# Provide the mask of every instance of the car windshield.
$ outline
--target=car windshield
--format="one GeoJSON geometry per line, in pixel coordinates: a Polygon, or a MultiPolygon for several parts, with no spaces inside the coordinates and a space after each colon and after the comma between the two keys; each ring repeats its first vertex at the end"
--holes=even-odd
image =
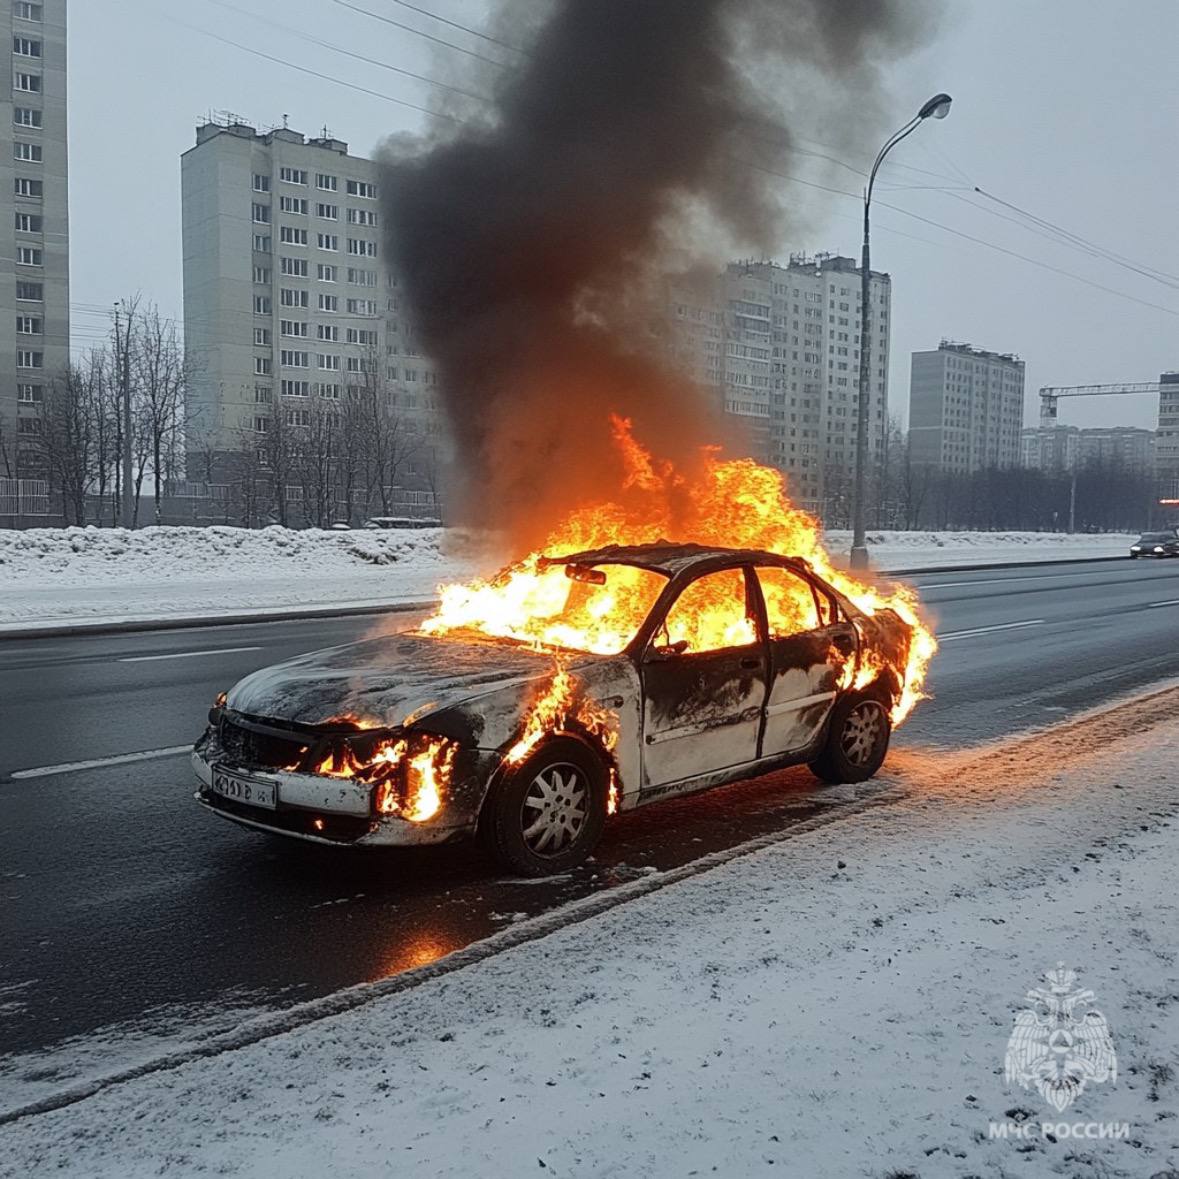
{"type": "Polygon", "coordinates": [[[1174,534],[1166,533],[1152,533],[1142,535],[1138,543],[1146,543],[1159,544],[1177,539],[1174,534]]]}

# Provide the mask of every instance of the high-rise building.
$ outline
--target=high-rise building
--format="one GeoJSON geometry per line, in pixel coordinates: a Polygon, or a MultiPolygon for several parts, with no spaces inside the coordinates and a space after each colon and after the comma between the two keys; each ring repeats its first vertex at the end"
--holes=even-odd
{"type": "MultiPolygon", "coordinates": [[[[670,296],[674,355],[699,383],[713,390],[724,411],[745,423],[756,457],[784,471],[795,502],[832,520],[841,520],[849,512],[855,462],[859,373],[861,273],[854,259],[822,254],[812,257],[793,255],[787,267],[768,261],[732,263],[714,283],[674,284],[670,296]]],[[[869,415],[869,464],[872,472],[882,460],[887,420],[891,293],[890,276],[873,270],[870,277],[872,343],[869,415]]]]}
{"type": "Polygon", "coordinates": [[[0,186],[12,197],[6,222],[0,229],[0,478],[29,478],[43,475],[43,457],[37,440],[42,428],[41,416],[47,385],[65,369],[69,359],[69,237],[68,208],[66,0],[4,0],[0,16],[0,31],[11,50],[10,83],[0,104],[0,186]]]}
{"type": "Polygon", "coordinates": [[[1179,371],[1162,373],[1159,378],[1160,395],[1155,454],[1156,470],[1159,478],[1169,484],[1165,489],[1169,497],[1179,496],[1179,371]]]}
{"type": "MultiPolygon", "coordinates": [[[[312,139],[286,127],[263,131],[231,115],[198,126],[195,145],[182,156],[182,217],[185,343],[197,362],[188,407],[189,475],[227,469],[221,459],[259,447],[279,414],[281,428],[307,428],[319,413],[337,414],[350,387],[378,387],[405,430],[423,439],[421,449],[439,447],[435,365],[421,353],[403,312],[397,280],[383,263],[375,163],[348,153],[348,145],[326,133],[312,139]]],[[[406,485],[391,489],[397,514],[421,500],[421,493],[408,491],[406,485]]]]}
{"type": "Polygon", "coordinates": [[[1020,464],[1024,390],[1024,362],[1012,354],[1001,354],[942,339],[938,349],[912,353],[911,368],[909,434],[911,461],[950,472],[967,473],[988,467],[1014,467],[1020,464]]]}
{"type": "Polygon", "coordinates": [[[1153,472],[1155,457],[1155,437],[1153,431],[1136,427],[1107,427],[1085,428],[1063,425],[1023,429],[1021,440],[1021,465],[1029,468],[1070,471],[1094,463],[1147,475],[1153,472]]]}

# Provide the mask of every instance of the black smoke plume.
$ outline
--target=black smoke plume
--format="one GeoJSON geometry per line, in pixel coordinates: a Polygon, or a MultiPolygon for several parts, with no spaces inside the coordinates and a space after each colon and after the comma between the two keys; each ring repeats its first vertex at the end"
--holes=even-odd
{"type": "Polygon", "coordinates": [[[492,117],[475,120],[442,142],[386,147],[381,189],[387,253],[399,273],[420,346],[435,360],[465,492],[459,499],[469,521],[510,529],[521,544],[537,540],[568,508],[616,493],[621,477],[608,431],[611,410],[632,419],[639,438],[663,456],[687,464],[702,443],[721,441],[718,407],[670,367],[659,327],[660,268],[693,256],[692,239],[704,224],[750,250],[772,250],[782,231],[781,191],[794,151],[779,115],[810,103],[823,105],[823,118],[809,122],[851,146],[846,126],[877,134],[880,68],[914,45],[930,11],[920,0],[554,0],[538,30],[525,26],[539,6],[533,1],[502,6],[496,30],[528,41],[513,68],[501,71],[492,117]]]}

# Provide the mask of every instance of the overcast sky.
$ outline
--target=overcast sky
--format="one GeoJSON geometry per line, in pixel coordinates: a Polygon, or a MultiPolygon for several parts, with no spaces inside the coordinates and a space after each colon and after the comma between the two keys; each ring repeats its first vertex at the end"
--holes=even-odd
{"type": "MultiPolygon", "coordinates": [[[[1179,368],[1179,137],[1179,77],[1174,66],[1179,37],[1179,4],[1172,0],[949,0],[946,17],[931,46],[892,72],[896,126],[930,95],[944,89],[955,97],[950,118],[924,125],[897,149],[873,207],[873,265],[894,278],[890,406],[907,416],[910,351],[936,346],[942,336],[1021,356],[1027,363],[1027,423],[1036,421],[1040,385],[1154,380],[1162,370],[1179,368]],[[972,192],[974,185],[1145,270],[1163,272],[1162,282],[1028,228],[1017,214],[972,192]]],[[[410,103],[430,105],[432,87],[332,52],[324,41],[420,73],[436,75],[448,49],[325,0],[81,0],[70,5],[71,254],[75,344],[85,345],[104,331],[103,308],[136,290],[179,319],[181,307],[180,154],[194,144],[194,127],[211,110],[233,110],[260,127],[282,123],[313,135],[325,126],[365,155],[390,131],[420,129],[422,117],[413,110],[265,60],[196,32],[196,28],[410,103]]],[[[795,186],[813,227],[802,241],[783,235],[779,252],[826,250],[859,256],[859,210],[855,200],[795,186]]],[[[1063,423],[1155,425],[1157,398],[1129,396],[1063,403],[1063,423]]],[[[421,30],[477,48],[480,42],[387,0],[353,0],[421,30]]],[[[480,22],[485,0],[415,0],[418,6],[467,24],[480,22]]],[[[859,178],[846,171],[822,178],[852,192],[859,178]]]]}

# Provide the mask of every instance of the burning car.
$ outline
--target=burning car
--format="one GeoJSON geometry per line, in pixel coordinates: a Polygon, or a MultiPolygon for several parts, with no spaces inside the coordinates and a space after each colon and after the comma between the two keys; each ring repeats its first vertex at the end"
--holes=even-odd
{"type": "Polygon", "coordinates": [[[210,811],[247,827],[321,843],[362,847],[438,843],[479,834],[501,863],[516,872],[534,877],[569,869],[592,853],[610,814],[803,762],[828,782],[860,781],[873,775],[884,761],[893,724],[911,708],[930,651],[917,651],[923,630],[890,606],[858,604],[805,560],[768,551],[658,542],[534,557],[449,598],[416,632],[387,635],[303,656],[248,676],[217,700],[191,758],[201,784],[196,799],[210,811]]]}

